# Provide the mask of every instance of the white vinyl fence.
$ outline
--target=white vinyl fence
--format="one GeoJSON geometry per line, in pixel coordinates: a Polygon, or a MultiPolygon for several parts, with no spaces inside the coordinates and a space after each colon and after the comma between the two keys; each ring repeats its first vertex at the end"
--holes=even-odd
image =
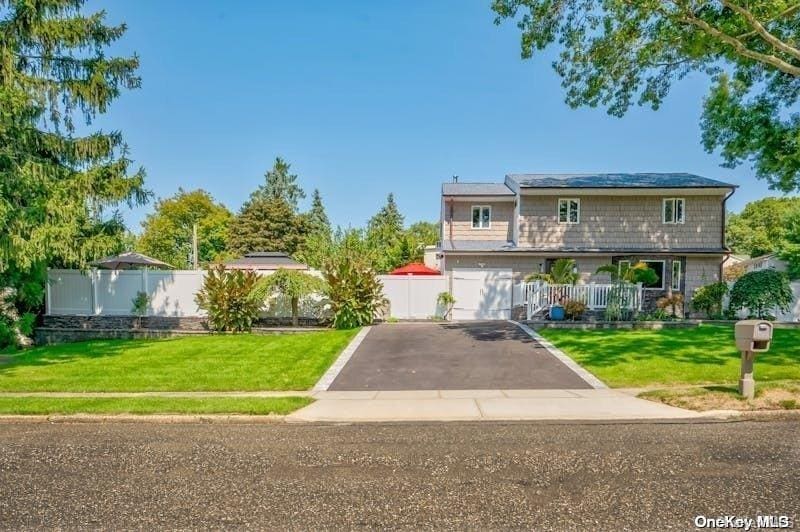
{"type": "MultiPolygon", "coordinates": [[[[777,308],[772,310],[772,314],[776,317],[776,321],[781,322],[800,322],[800,281],[792,281],[790,287],[794,296],[792,304],[787,312],[782,312],[777,308]]],[[[749,309],[744,308],[737,313],[737,318],[745,319],[750,313],[749,309]]],[[[728,293],[723,300],[723,308],[727,308],[730,297],[728,293]]],[[[727,286],[731,289],[735,283],[730,281],[727,286]]]]}
{"type": "Polygon", "coordinates": [[[435,275],[416,276],[410,275],[383,275],[378,277],[384,286],[384,295],[389,301],[389,317],[401,319],[426,319],[437,316],[441,317],[444,309],[439,307],[437,300],[439,293],[448,291],[447,276],[435,275]]]}
{"type": "Polygon", "coordinates": [[[78,270],[50,270],[48,274],[46,312],[51,315],[132,315],[133,300],[139,292],[147,293],[149,300],[146,315],[178,317],[201,316],[205,313],[198,308],[194,300],[195,294],[202,286],[205,272],[194,270],[92,270],[85,272],[78,270]]]}

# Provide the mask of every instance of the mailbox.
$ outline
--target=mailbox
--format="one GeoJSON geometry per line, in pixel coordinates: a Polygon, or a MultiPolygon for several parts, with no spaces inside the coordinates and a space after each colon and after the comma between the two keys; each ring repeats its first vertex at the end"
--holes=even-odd
{"type": "Polygon", "coordinates": [[[773,324],[767,321],[761,320],[744,320],[736,323],[735,328],[735,338],[737,347],[740,351],[754,353],[767,351],[770,346],[773,330],[773,324]]]}

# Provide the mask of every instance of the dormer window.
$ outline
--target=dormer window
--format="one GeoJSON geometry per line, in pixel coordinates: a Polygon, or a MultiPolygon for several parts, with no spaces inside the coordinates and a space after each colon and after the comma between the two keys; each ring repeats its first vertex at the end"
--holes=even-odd
{"type": "Polygon", "coordinates": [[[491,226],[491,206],[472,206],[472,229],[489,229],[491,226]]]}
{"type": "Polygon", "coordinates": [[[682,198],[666,198],[663,200],[662,215],[663,224],[680,224],[684,223],[685,214],[684,204],[685,200],[682,198]]]}
{"type": "Polygon", "coordinates": [[[580,199],[576,198],[562,198],[558,200],[558,220],[560,224],[578,224],[580,219],[580,199]]]}

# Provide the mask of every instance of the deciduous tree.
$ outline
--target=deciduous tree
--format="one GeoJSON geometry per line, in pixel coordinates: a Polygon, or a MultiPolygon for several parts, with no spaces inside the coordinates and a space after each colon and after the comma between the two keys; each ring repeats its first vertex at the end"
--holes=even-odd
{"type": "Polygon", "coordinates": [[[720,150],[725,165],[732,167],[748,160],[752,162],[758,177],[766,180],[773,188],[785,191],[800,190],[800,118],[795,111],[800,93],[800,3],[788,0],[669,0],[613,1],[583,0],[494,0],[492,6],[499,23],[506,19],[515,20],[522,33],[522,57],[528,58],[557,42],[560,52],[554,66],[566,91],[566,102],[572,106],[604,106],[613,116],[622,116],[634,103],[658,109],[668,94],[673,83],[693,72],[705,74],[712,79],[712,90],[705,100],[701,124],[703,144],[709,152],[720,150]]]}
{"type": "Polygon", "coordinates": [[[204,265],[218,259],[225,254],[229,225],[234,217],[225,206],[215,201],[208,192],[201,190],[187,192],[181,189],[174,196],[157,201],[154,213],[148,215],[142,225],[144,230],[136,245],[138,250],[180,268],[190,269],[193,265],[189,259],[192,249],[193,226],[197,223],[198,247],[198,261],[204,265]]]}

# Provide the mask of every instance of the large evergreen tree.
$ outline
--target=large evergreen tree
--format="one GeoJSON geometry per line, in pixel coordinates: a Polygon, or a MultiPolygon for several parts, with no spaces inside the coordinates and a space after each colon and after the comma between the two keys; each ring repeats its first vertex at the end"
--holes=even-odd
{"type": "Polygon", "coordinates": [[[118,250],[124,233],[115,209],[120,203],[141,204],[148,200],[143,169],[132,170],[127,148],[120,133],[97,131],[78,135],[76,125],[81,122],[89,123],[96,114],[106,112],[122,90],[139,88],[138,57],[110,57],[105,49],[124,34],[126,25],[107,26],[104,12],[85,14],[81,12],[83,0],[56,0],[38,1],[0,0],[0,282],[38,278],[43,265],[82,266],[101,255],[118,250]]]}
{"type": "Polygon", "coordinates": [[[330,236],[332,231],[330,222],[323,204],[321,196],[318,189],[314,189],[312,196],[312,202],[311,207],[307,214],[309,229],[312,233],[318,233],[330,236]]]}
{"type": "Polygon", "coordinates": [[[209,193],[203,190],[198,190],[187,192],[181,189],[172,197],[157,201],[155,212],[149,215],[142,224],[144,230],[137,244],[137,250],[180,268],[188,269],[193,266],[189,259],[192,248],[193,225],[197,224],[198,244],[198,259],[201,264],[209,263],[223,256],[225,251],[229,225],[233,217],[229,210],[223,205],[215,202],[209,193]]]}
{"type": "Polygon", "coordinates": [[[261,186],[252,194],[252,199],[259,198],[273,199],[278,198],[283,200],[291,206],[294,211],[297,210],[299,200],[306,197],[305,192],[296,182],[298,175],[289,173],[291,165],[285,161],[280,157],[276,157],[273,168],[265,173],[265,184],[261,186]]]}
{"type": "Polygon", "coordinates": [[[304,241],[309,229],[306,217],[295,212],[291,205],[281,198],[257,196],[247,202],[231,224],[229,231],[228,250],[235,255],[243,255],[250,252],[285,252],[291,254],[295,254],[304,241]]]}
{"type": "Polygon", "coordinates": [[[367,228],[367,241],[372,249],[376,251],[376,260],[375,267],[380,272],[386,272],[399,265],[403,259],[400,248],[402,244],[404,217],[400,212],[395,201],[393,193],[389,193],[386,204],[369,220],[367,228]]]}

